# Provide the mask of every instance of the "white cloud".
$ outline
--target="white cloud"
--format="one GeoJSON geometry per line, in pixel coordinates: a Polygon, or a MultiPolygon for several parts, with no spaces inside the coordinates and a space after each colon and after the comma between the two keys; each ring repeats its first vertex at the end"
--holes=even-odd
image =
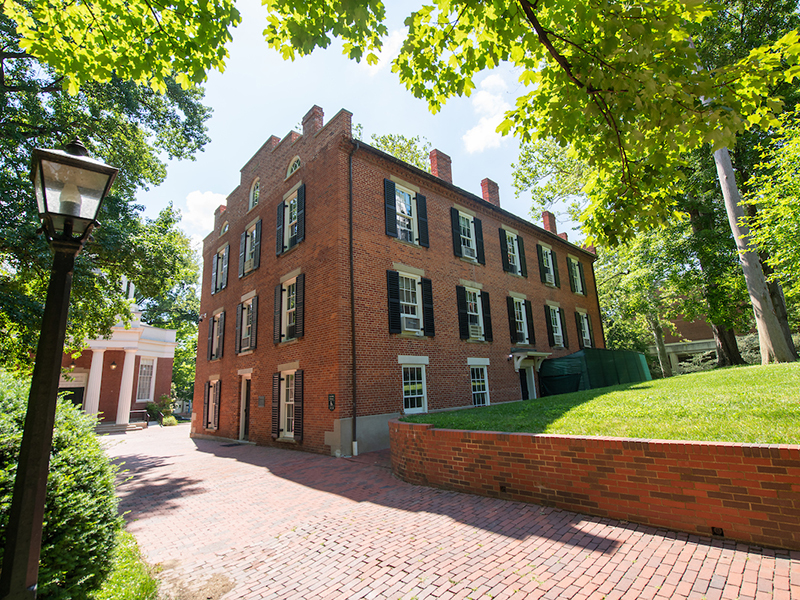
{"type": "Polygon", "coordinates": [[[200,235],[204,236],[214,228],[214,213],[217,207],[226,204],[226,196],[219,193],[194,191],[187,195],[186,200],[186,209],[183,213],[183,219],[184,227],[191,236],[200,235]]]}
{"type": "Polygon", "coordinates": [[[503,114],[512,107],[503,97],[509,88],[500,74],[490,74],[480,84],[480,90],[472,96],[473,109],[479,117],[478,124],[466,132],[462,138],[467,152],[471,154],[491,148],[500,147],[502,136],[495,131],[503,119],[503,114]]]}
{"type": "Polygon", "coordinates": [[[391,61],[397,56],[404,40],[407,34],[406,30],[394,30],[384,41],[383,46],[381,51],[377,53],[378,59],[378,63],[369,66],[364,58],[360,64],[365,68],[372,77],[385,68],[390,65],[391,61]]]}

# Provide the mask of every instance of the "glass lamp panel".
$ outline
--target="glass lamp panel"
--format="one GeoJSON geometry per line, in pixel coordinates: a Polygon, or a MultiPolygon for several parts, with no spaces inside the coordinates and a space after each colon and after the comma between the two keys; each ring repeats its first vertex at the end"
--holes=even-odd
{"type": "Polygon", "coordinates": [[[46,210],[52,214],[57,214],[91,221],[95,219],[109,179],[109,175],[43,159],[41,164],[44,178],[44,192],[46,199],[46,210]]]}

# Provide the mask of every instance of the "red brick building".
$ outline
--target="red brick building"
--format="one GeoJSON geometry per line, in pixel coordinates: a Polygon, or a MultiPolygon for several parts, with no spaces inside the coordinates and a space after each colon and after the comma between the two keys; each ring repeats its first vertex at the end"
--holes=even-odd
{"type": "Polygon", "coordinates": [[[437,150],[431,152],[432,173],[424,172],[351,137],[351,114],[342,110],[325,125],[321,108],[314,106],[302,120],[303,133],[292,132],[281,140],[273,135],[241,169],[241,183],[215,213],[215,228],[204,241],[200,336],[192,427],[192,436],[220,436],[337,455],[388,447],[388,420],[402,414],[511,401],[538,396],[536,369],[544,357],[566,355],[585,346],[604,347],[593,269],[594,254],[568,242],[547,212],[543,229],[501,209],[497,184],[485,178],[481,198],[453,185],[449,157],[437,150]]]}

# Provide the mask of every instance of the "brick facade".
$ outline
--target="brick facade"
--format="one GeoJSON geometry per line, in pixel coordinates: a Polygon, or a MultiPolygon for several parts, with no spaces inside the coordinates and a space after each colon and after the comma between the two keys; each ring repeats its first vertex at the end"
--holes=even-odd
{"type": "Polygon", "coordinates": [[[639,440],[612,438],[500,433],[435,429],[431,425],[406,423],[394,420],[389,423],[394,474],[411,483],[505,499],[536,503],[595,515],[705,535],[715,535],[750,543],[800,551],[800,446],[755,445],[723,443],[639,440]]]}
{"type": "MultiPolygon", "coordinates": [[[[354,379],[359,450],[388,447],[388,419],[403,412],[403,364],[423,364],[426,383],[424,409],[431,411],[472,405],[471,365],[486,367],[489,403],[520,400],[523,386],[515,365],[529,370],[535,390],[534,357],[566,355],[579,349],[576,310],[587,314],[593,328],[593,346],[604,347],[592,266],[594,255],[500,208],[497,186],[486,183],[490,202],[351,138],[351,114],[343,110],[323,125],[321,108],[314,107],[303,120],[304,135],[293,131],[282,140],[272,136],[242,169],[240,185],[229,195],[226,208],[215,211],[215,230],[205,239],[200,328],[192,435],[226,437],[326,453],[351,453],[354,379]],[[417,277],[424,303],[428,283],[433,305],[421,306],[425,325],[435,324],[435,333],[390,333],[390,271],[417,277]],[[276,287],[300,274],[304,279],[303,336],[275,344],[273,312],[276,287]],[[276,373],[302,372],[302,432],[291,441],[272,424],[283,424],[286,412],[273,422],[273,384],[276,373]],[[472,286],[488,297],[493,335],[491,341],[462,340],[457,289],[472,286]],[[454,206],[483,227],[483,263],[455,256],[452,214],[454,206]],[[416,240],[407,241],[388,233],[391,207],[386,201],[388,185],[408,191],[413,199],[416,240]],[[277,252],[278,212],[302,188],[304,196],[304,238],[283,252],[277,252]],[[511,343],[507,297],[529,300],[536,344],[511,343]],[[249,302],[257,296],[256,348],[236,353],[237,306],[249,302]],[[504,271],[500,227],[523,239],[527,268],[526,278],[504,271]],[[259,266],[240,278],[240,236],[261,219],[259,266]],[[549,346],[544,304],[561,306],[569,348],[549,346]],[[537,243],[550,248],[557,258],[560,288],[542,283],[537,255],[537,243]],[[225,312],[222,356],[209,360],[208,346],[212,324],[221,311],[225,312]],[[572,292],[567,257],[580,263],[585,279],[585,295],[572,292]],[[212,271],[228,245],[227,286],[212,288],[212,271]],[[427,238],[422,242],[421,220],[427,206],[427,238]],[[258,204],[250,208],[254,181],[258,181],[258,204]],[[246,402],[246,379],[250,380],[249,414],[246,402]],[[512,350],[525,360],[511,360],[512,350]],[[219,405],[213,398],[218,381],[219,405]],[[299,157],[300,168],[289,173],[299,157]]],[[[430,153],[437,173],[447,178],[451,159],[438,150],[430,153]]]]}

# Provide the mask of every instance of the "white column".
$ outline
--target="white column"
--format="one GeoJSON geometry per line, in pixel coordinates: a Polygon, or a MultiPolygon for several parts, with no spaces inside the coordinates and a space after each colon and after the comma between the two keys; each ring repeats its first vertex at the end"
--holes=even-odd
{"type": "Polygon", "coordinates": [[[121,383],[116,420],[116,424],[129,424],[131,402],[133,390],[134,371],[136,351],[136,348],[126,348],[121,383]]]}
{"type": "Polygon", "coordinates": [[[102,379],[105,348],[99,349],[92,349],[92,360],[90,368],[90,372],[86,390],[85,413],[92,415],[97,415],[99,411],[99,401],[102,379]]]}

